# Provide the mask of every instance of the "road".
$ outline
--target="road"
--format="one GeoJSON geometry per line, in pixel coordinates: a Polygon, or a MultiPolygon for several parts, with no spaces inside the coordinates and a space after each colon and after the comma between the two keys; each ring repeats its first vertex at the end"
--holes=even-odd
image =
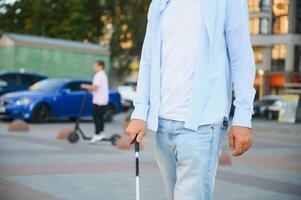
{"type": "MultiPolygon", "coordinates": [[[[135,196],[134,156],[132,151],[120,150],[107,143],[100,143],[92,146],[85,140],[73,145],[64,140],[57,140],[56,135],[60,129],[73,126],[72,122],[53,122],[46,124],[30,124],[30,132],[8,132],[8,122],[0,122],[0,200],[56,200],[60,199],[77,200],[133,200],[135,196]]],[[[253,121],[254,133],[254,144],[252,149],[244,156],[237,158],[232,158],[232,166],[219,166],[214,196],[214,200],[234,200],[301,200],[301,124],[284,124],[273,121],[266,121],[257,119],[253,121]]],[[[141,200],[162,200],[166,199],[160,175],[153,155],[152,148],[154,133],[149,133],[144,142],[144,149],[141,153],[141,200]]],[[[106,133],[122,133],[122,124],[126,114],[121,114],[115,118],[114,122],[106,125],[106,133]]],[[[93,124],[88,121],[81,125],[87,134],[93,133],[93,124]]],[[[223,149],[228,152],[227,136],[223,149]]]]}

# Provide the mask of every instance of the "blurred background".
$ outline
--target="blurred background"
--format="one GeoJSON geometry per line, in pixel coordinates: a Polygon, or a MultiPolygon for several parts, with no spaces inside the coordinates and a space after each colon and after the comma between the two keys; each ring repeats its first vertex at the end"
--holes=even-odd
{"type": "MultiPolygon", "coordinates": [[[[0,195],[0,199],[105,199],[134,199],[135,193],[133,153],[124,133],[133,105],[139,66],[140,53],[144,38],[149,0],[70,0],[66,1],[50,0],[0,0],[0,195]],[[92,106],[92,95],[79,88],[82,83],[90,83],[93,76],[92,63],[97,60],[105,61],[110,84],[109,105],[105,113],[106,133],[119,136],[113,140],[92,146],[80,137],[74,141],[69,139],[69,134],[79,125],[88,136],[93,134],[93,125],[91,120],[92,106]],[[84,97],[88,97],[86,103],[82,104],[84,97]]],[[[257,92],[255,97],[253,126],[254,134],[254,142],[253,149],[241,158],[233,158],[228,151],[226,138],[216,185],[215,199],[301,199],[301,35],[301,0],[248,0],[249,14],[249,27],[256,65],[256,78],[254,84],[257,92]]],[[[150,133],[145,139],[142,154],[142,199],[166,199],[159,173],[152,152],[154,134],[150,133]]]]}

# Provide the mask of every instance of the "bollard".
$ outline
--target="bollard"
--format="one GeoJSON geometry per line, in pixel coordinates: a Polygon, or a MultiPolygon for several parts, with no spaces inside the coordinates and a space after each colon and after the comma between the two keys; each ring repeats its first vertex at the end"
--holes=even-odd
{"type": "Polygon", "coordinates": [[[25,132],[29,131],[29,127],[28,123],[27,123],[24,121],[19,119],[15,119],[17,120],[12,121],[9,126],[8,129],[9,132],[25,132]]]}
{"type": "Polygon", "coordinates": [[[60,129],[57,134],[56,139],[61,140],[69,139],[68,138],[69,134],[75,129],[72,127],[65,127],[61,129],[60,129]]]}

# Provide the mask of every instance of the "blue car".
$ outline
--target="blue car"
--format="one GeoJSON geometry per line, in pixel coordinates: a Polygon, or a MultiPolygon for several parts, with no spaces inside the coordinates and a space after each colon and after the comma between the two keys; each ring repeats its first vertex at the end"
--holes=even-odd
{"type": "MultiPolygon", "coordinates": [[[[92,116],[92,94],[80,88],[81,84],[91,84],[91,82],[83,80],[78,80],[63,78],[52,78],[40,81],[33,85],[30,90],[10,93],[4,95],[0,97],[0,119],[21,119],[34,122],[46,122],[50,119],[66,118],[75,119],[79,116],[79,109],[85,95],[87,95],[87,102],[85,105],[82,116],[92,116]]],[[[105,121],[112,121],[114,114],[121,112],[122,108],[120,94],[116,91],[111,90],[109,96],[109,104],[105,116],[105,121]]]]}

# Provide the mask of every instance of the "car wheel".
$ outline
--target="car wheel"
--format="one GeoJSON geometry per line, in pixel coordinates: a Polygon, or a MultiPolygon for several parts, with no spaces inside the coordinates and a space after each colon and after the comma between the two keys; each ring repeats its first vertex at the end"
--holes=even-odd
{"type": "Polygon", "coordinates": [[[105,122],[112,122],[114,117],[115,109],[112,105],[109,105],[106,109],[104,116],[104,118],[103,116],[105,122]]]}
{"type": "Polygon", "coordinates": [[[40,104],[36,105],[34,109],[33,109],[31,121],[38,123],[43,123],[48,121],[51,113],[51,111],[48,105],[46,104],[40,104]]]}

